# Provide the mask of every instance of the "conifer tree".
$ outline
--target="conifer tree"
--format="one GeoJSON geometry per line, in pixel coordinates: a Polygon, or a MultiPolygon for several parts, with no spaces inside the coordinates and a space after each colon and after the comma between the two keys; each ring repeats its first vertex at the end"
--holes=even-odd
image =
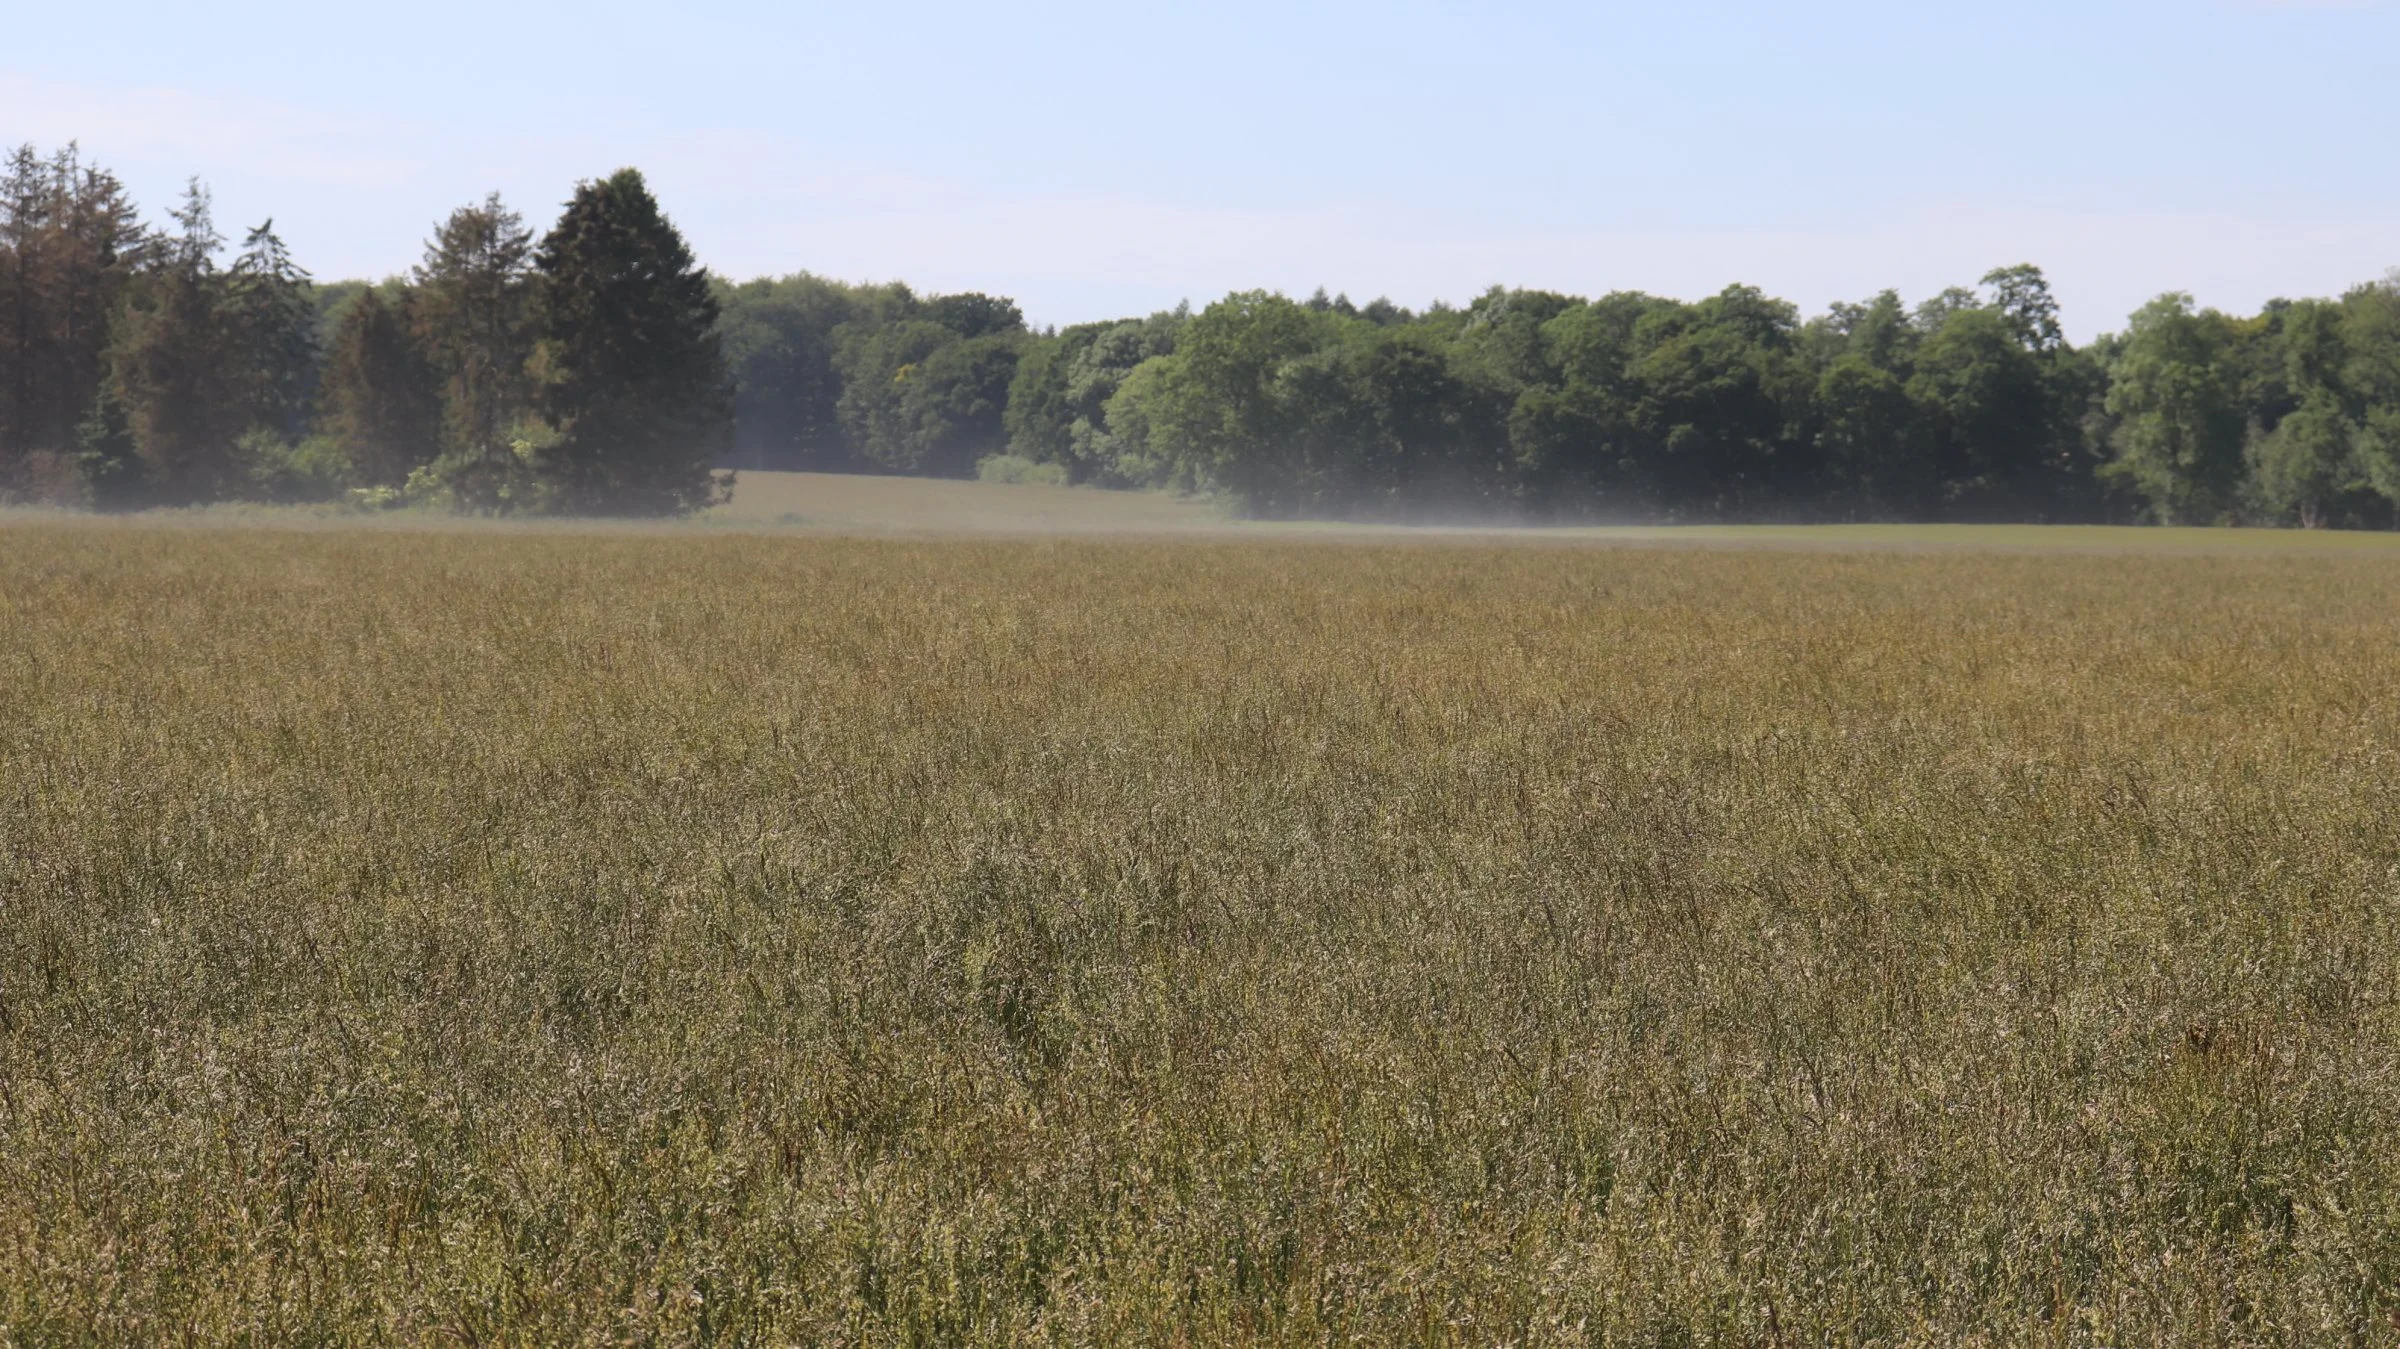
{"type": "Polygon", "coordinates": [[[107,392],[119,408],[150,497],[169,504],[205,501],[231,494],[241,475],[234,447],[248,425],[251,403],[237,336],[228,321],[224,277],[213,261],[223,239],[215,232],[208,193],[194,180],[173,217],[179,229],[164,242],[157,265],[145,270],[121,314],[111,343],[107,392]]]}
{"type": "Polygon", "coordinates": [[[43,458],[55,469],[72,464],[80,422],[90,414],[99,393],[110,318],[121,302],[126,282],[144,258],[147,237],[121,184],[107,171],[84,164],[72,145],[44,160],[26,145],[10,153],[0,173],[0,491],[8,490],[13,471],[43,458]]]}
{"type": "Polygon", "coordinates": [[[706,506],[718,496],[711,466],[730,438],[732,395],[715,328],[719,310],[708,278],[635,169],[627,168],[601,181],[582,183],[538,251],[537,350],[535,365],[542,409],[560,439],[542,455],[543,471],[559,508],[581,512],[673,515],[706,506]]]}
{"type": "Polygon", "coordinates": [[[0,172],[0,370],[7,377],[0,385],[0,488],[6,488],[16,466],[31,449],[38,369],[44,326],[43,255],[53,200],[46,171],[30,144],[10,152],[5,170],[0,172]]]}
{"type": "Polygon", "coordinates": [[[387,303],[370,287],[344,315],[327,351],[322,385],[321,424],[341,447],[354,479],[366,486],[398,486],[414,468],[431,461],[439,450],[443,413],[439,377],[412,333],[413,292],[403,292],[397,305],[387,303]]]}
{"type": "Polygon", "coordinates": [[[225,321],[241,370],[247,425],[244,430],[264,430],[287,442],[297,440],[304,431],[318,362],[312,283],[308,273],[294,262],[269,219],[247,234],[242,250],[228,272],[225,290],[225,321]]]}
{"type": "Polygon", "coordinates": [[[457,208],[437,228],[413,277],[416,295],[411,317],[422,348],[441,376],[445,428],[444,481],[461,503],[479,509],[497,509],[520,468],[510,444],[512,429],[528,410],[530,398],[526,367],[532,341],[529,323],[532,235],[495,192],[479,204],[457,208]]]}

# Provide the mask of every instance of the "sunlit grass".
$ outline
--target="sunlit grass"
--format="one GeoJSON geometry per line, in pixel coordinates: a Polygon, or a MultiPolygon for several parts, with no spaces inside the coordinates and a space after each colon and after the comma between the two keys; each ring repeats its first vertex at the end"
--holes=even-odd
{"type": "Polygon", "coordinates": [[[0,1340],[915,1343],[2392,1343],[2400,1283],[2400,559],[2379,545],[2201,555],[1906,548],[1417,547],[1376,540],[847,539],[790,533],[182,529],[18,520],[0,547],[0,1340]]]}

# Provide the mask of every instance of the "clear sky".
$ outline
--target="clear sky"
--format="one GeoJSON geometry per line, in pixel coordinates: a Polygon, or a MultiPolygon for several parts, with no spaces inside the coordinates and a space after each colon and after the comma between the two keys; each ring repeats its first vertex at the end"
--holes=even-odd
{"type": "Polygon", "coordinates": [[[0,141],[80,142],[160,213],[187,174],[211,183],[227,233],[268,215],[319,277],[389,274],[413,263],[435,218],[496,188],[541,227],[577,179],[639,165],[709,266],[736,277],[792,271],[1014,294],[1037,324],[1117,316],[1254,286],[1461,302],[1493,282],[1593,293],[1627,287],[1692,298],[1746,280],[1814,309],[1891,286],[1912,299],[2018,260],[2049,269],[2077,337],[2119,326],[2128,310],[2166,288],[2241,310],[2276,295],[2331,294],[2400,264],[2400,4],[2191,0],[1538,3],[952,3],[828,6],[713,0],[654,3],[119,3],[22,7],[0,52],[0,141]]]}

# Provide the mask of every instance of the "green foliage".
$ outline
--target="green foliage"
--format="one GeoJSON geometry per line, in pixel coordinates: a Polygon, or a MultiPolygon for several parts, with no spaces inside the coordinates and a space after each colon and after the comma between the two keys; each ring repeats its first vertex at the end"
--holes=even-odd
{"type": "Polygon", "coordinates": [[[293,448],[321,435],[344,447],[345,482],[468,511],[686,512],[714,500],[717,470],[732,467],[969,476],[993,456],[1053,467],[1070,482],[1218,495],[1255,515],[1588,520],[2256,521],[2378,527],[2400,521],[2400,282],[2361,286],[2337,300],[2278,301],[2234,319],[2169,295],[2088,346],[2068,344],[2047,278],[2033,265],[2005,266],[1911,306],[1890,290],[1811,318],[1747,285],[1691,303],[1633,293],[1584,297],[1495,286],[1462,308],[1238,291],[1205,308],[1033,332],[1008,296],[843,283],[803,273],[736,284],[704,274],[634,172],[582,186],[536,260],[530,231],[495,195],[442,220],[409,279],[316,286],[263,225],[226,269],[198,187],[170,237],[144,233],[116,180],[67,153],[44,160],[27,147],[11,154],[0,182],[0,495],[78,463],[98,504],[199,501],[266,491],[241,444],[256,429],[293,448]]]}
{"type": "Polygon", "coordinates": [[[712,467],[731,438],[731,389],[715,327],[719,312],[708,279],[635,170],[624,168],[605,180],[583,182],[538,250],[536,306],[538,405],[560,439],[541,452],[540,465],[553,506],[570,512],[641,515],[679,514],[709,505],[719,494],[712,467]]]}
{"type": "Polygon", "coordinates": [[[144,465],[135,442],[129,414],[113,385],[103,385],[96,393],[92,407],[77,429],[77,456],[81,471],[88,483],[93,504],[103,509],[122,510],[140,505],[148,495],[144,481],[144,465]]]}
{"type": "Polygon", "coordinates": [[[2058,306],[2041,269],[2028,263],[1987,272],[1981,283],[1991,294],[1990,306],[2004,319],[2018,345],[2026,351],[2041,353],[2054,352],[2065,346],[2058,306]]]}
{"type": "Polygon", "coordinates": [[[236,442],[235,455],[246,480],[245,498],[257,501],[291,503],[330,501],[340,496],[356,477],[349,446],[330,436],[317,435],[293,442],[271,428],[261,427],[248,432],[236,442]]]}
{"type": "Polygon", "coordinates": [[[915,297],[905,286],[859,287],[800,274],[733,285],[716,282],[720,313],[718,329],[735,389],[735,456],[744,466],[785,469],[854,469],[867,461],[846,432],[840,405],[846,379],[836,358],[849,323],[871,327],[916,307],[915,297]]]}
{"type": "Polygon", "coordinates": [[[965,292],[934,297],[924,302],[920,311],[924,318],[948,329],[963,339],[1022,333],[1026,330],[1022,315],[1014,300],[975,292],[965,292]]]}
{"type": "Polygon", "coordinates": [[[561,506],[543,471],[542,454],[556,446],[560,438],[555,429],[535,419],[510,427],[497,453],[454,448],[412,470],[399,490],[402,502],[461,514],[504,515],[556,510],[561,506]]]}
{"type": "Polygon", "coordinates": [[[1262,516],[1291,514],[1325,503],[1334,486],[1329,456],[1343,449],[1299,434],[1316,409],[1301,397],[1310,384],[1296,365],[1330,339],[1338,319],[1312,312],[1282,296],[1256,291],[1231,295],[1200,312],[1179,334],[1175,354],[1161,359],[1160,373],[1140,390],[1142,434],[1150,452],[1177,461],[1179,479],[1222,486],[1262,516]]]}
{"type": "Polygon", "coordinates": [[[480,204],[457,208],[438,227],[412,277],[417,300],[411,314],[419,342],[443,380],[444,432],[441,479],[458,499],[481,512],[503,508],[497,490],[516,476],[510,432],[531,410],[532,389],[527,367],[532,351],[532,238],[520,219],[494,192],[480,204]]]}
{"type": "Polygon", "coordinates": [[[311,279],[293,260],[269,220],[250,232],[226,276],[223,319],[240,353],[240,368],[247,384],[247,422],[289,440],[301,436],[308,422],[321,357],[316,337],[318,317],[311,279]]]}
{"type": "Polygon", "coordinates": [[[351,483],[364,486],[399,486],[419,467],[436,459],[442,447],[443,407],[439,373],[420,347],[412,312],[416,307],[416,292],[403,292],[400,306],[389,305],[371,288],[346,307],[327,353],[319,424],[340,449],[351,483]]]}
{"type": "Polygon", "coordinates": [[[1056,463],[1035,461],[1015,454],[988,455],[977,463],[975,476],[979,481],[999,484],[1022,485],[1067,486],[1072,480],[1065,466],[1056,463]]]}
{"type": "Polygon", "coordinates": [[[1003,333],[946,343],[899,377],[898,415],[903,437],[901,454],[891,461],[896,468],[904,456],[910,469],[936,476],[970,476],[977,460],[1005,446],[1004,413],[1016,369],[1020,341],[1003,333]]]}
{"type": "Polygon", "coordinates": [[[115,321],[108,357],[109,400],[122,411],[124,432],[140,464],[145,498],[167,504],[184,504],[238,495],[243,477],[235,442],[253,427],[260,381],[242,363],[243,354],[226,300],[226,285],[213,259],[222,239],[214,230],[208,195],[194,182],[174,216],[180,232],[165,242],[160,263],[138,277],[115,321]]]}
{"type": "Polygon", "coordinates": [[[2073,431],[2063,422],[2048,380],[2043,347],[2003,308],[1978,306],[1954,311],[1915,350],[1909,393],[1932,440],[1932,469],[1944,502],[1976,515],[1987,505],[1999,505],[2004,513],[2023,513],[2025,497],[2039,495],[2035,483],[2046,455],[2073,431]]]}
{"type": "Polygon", "coordinates": [[[1835,479],[1854,485],[1856,510],[1863,515],[1909,516],[1933,512],[1940,498],[1939,460],[1929,451],[1927,417],[1904,376],[1865,353],[1846,352],[1834,359],[1819,377],[1815,400],[1827,470],[1835,479]]]}
{"type": "Polygon", "coordinates": [[[1061,465],[1074,481],[1130,486],[1148,481],[1146,471],[1128,459],[1128,450],[1107,429],[1107,407],[1131,373],[1146,361],[1173,353],[1177,334],[1190,317],[1181,309],[1143,319],[1080,326],[1029,344],[1020,359],[1004,418],[1012,455],[1061,465]]]}
{"type": "Polygon", "coordinates": [[[54,500],[78,494],[55,479],[79,457],[80,429],[98,403],[106,379],[111,317],[122,307],[133,278],[152,259],[153,243],[139,225],[133,205],[116,177],[83,161],[71,146],[44,159],[29,144],[9,152],[0,175],[0,492],[54,500]]]}
{"type": "Polygon", "coordinates": [[[927,447],[917,439],[917,428],[907,406],[911,378],[929,357],[961,340],[954,331],[920,317],[876,326],[852,325],[839,330],[836,358],[844,383],[837,409],[844,432],[869,460],[887,469],[907,471],[926,459],[927,447]]]}
{"type": "Polygon", "coordinates": [[[2232,507],[2243,464],[2244,422],[2229,358],[2236,338],[2233,321],[2213,310],[2196,311],[2188,295],[2172,294],[2157,299],[2134,314],[2123,347],[2112,368],[2106,409],[2119,420],[2112,440],[2116,455],[2106,472],[2137,490],[2160,522],[2210,522],[2232,507]]]}
{"type": "Polygon", "coordinates": [[[2293,519],[2306,528],[2324,524],[2339,500],[2366,485],[2355,446],[2362,436],[2334,395],[2321,387],[2312,391],[2298,409],[2282,419],[2276,429],[2253,442],[2251,453],[2251,482],[2260,504],[2273,516],[2293,519]]]}
{"type": "Polygon", "coordinates": [[[1767,510],[1808,486],[1814,450],[1795,434],[1786,410],[1801,405],[1797,393],[1807,374],[1795,357],[1797,318],[1791,307],[1739,285],[1687,309],[1650,311],[1635,327],[1635,341],[1649,348],[1631,364],[1634,397],[1630,414],[1643,490],[1672,515],[1717,515],[1767,510]]]}

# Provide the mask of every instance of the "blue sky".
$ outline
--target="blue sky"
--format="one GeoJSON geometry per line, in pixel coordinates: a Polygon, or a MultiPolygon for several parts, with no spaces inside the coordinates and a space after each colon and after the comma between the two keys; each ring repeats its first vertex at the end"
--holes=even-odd
{"type": "Polygon", "coordinates": [[[389,274],[412,263],[434,218],[495,188],[541,225],[578,179],[638,164],[711,267],[736,276],[794,271],[1015,294],[1036,322],[1073,323],[1256,286],[1461,302],[1494,281],[1591,293],[1630,287],[1689,297],[1747,280],[1813,309],[1893,285],[1912,299],[2026,259],[2050,270],[2076,336],[2103,331],[2161,289],[2244,310],[2274,295],[2332,293],[2400,264],[2400,4],[2199,0],[1979,3],[1230,3],[1203,8],[1063,3],[814,6],[691,0],[682,3],[173,4],[126,0],[13,15],[0,64],[0,141],[81,142],[160,211],[188,173],[212,184],[226,229],[269,216],[319,277],[389,274]]]}

